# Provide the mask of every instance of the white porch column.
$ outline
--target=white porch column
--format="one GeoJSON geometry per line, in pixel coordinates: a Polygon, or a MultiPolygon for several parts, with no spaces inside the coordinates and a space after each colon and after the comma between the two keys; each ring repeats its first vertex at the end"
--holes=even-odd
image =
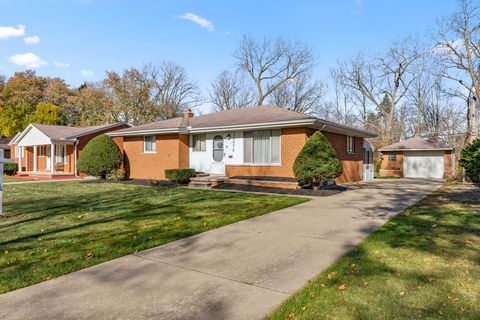
{"type": "Polygon", "coordinates": [[[75,142],[74,147],[74,175],[77,176],[77,150],[77,146],[78,142],[75,142]]]}
{"type": "Polygon", "coordinates": [[[52,143],[51,145],[50,152],[50,170],[52,174],[54,173],[54,169],[55,159],[54,161],[55,153],[55,144],[52,143]]]}
{"type": "Polygon", "coordinates": [[[18,165],[18,172],[22,172],[22,157],[23,147],[21,146],[17,146],[18,156],[17,154],[19,164],[18,165]]]}
{"type": "Polygon", "coordinates": [[[33,171],[35,172],[39,171],[37,169],[37,148],[38,148],[37,146],[33,146],[33,171]]]}

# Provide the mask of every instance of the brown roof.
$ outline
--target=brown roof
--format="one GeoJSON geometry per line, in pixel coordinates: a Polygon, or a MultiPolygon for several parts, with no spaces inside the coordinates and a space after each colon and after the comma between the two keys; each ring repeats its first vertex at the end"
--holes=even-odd
{"type": "Polygon", "coordinates": [[[337,124],[319,119],[313,116],[299,113],[284,108],[268,105],[260,106],[248,107],[217,112],[189,118],[180,117],[172,119],[160,121],[116,131],[110,135],[133,134],[134,136],[137,132],[161,130],[165,131],[174,130],[172,131],[190,130],[200,130],[220,127],[241,126],[249,126],[259,124],[268,124],[297,121],[304,121],[311,122],[311,124],[320,127],[324,127],[326,131],[339,132],[352,132],[358,136],[373,137],[377,135],[367,131],[337,124]]]}
{"type": "Polygon", "coordinates": [[[315,119],[314,117],[291,111],[287,109],[273,106],[256,106],[229,110],[188,118],[179,117],[172,119],[159,121],[147,124],[129,128],[118,131],[117,133],[124,132],[144,130],[149,130],[174,128],[189,127],[196,129],[222,126],[241,125],[280,121],[302,120],[309,119],[315,119]]]}
{"type": "Polygon", "coordinates": [[[108,128],[114,126],[118,125],[122,125],[122,122],[117,124],[110,124],[93,126],[83,127],[75,127],[54,125],[36,124],[31,124],[35,127],[50,138],[55,139],[64,139],[73,138],[87,134],[91,132],[108,128]]]}
{"type": "Polygon", "coordinates": [[[9,138],[0,138],[0,149],[9,150],[11,149],[9,143],[11,139],[9,138]]]}
{"type": "Polygon", "coordinates": [[[379,151],[399,151],[406,150],[404,151],[413,150],[451,150],[454,148],[448,147],[440,143],[432,141],[425,138],[418,137],[414,137],[406,140],[395,143],[385,147],[379,149],[379,151]]]}

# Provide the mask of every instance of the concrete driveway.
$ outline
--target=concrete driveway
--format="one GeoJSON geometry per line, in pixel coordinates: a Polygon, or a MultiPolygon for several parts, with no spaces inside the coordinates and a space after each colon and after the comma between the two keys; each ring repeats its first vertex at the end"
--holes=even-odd
{"type": "Polygon", "coordinates": [[[323,270],[389,219],[439,187],[442,181],[434,181],[403,179],[399,180],[382,180],[352,185],[349,191],[329,197],[315,199],[310,202],[230,225],[135,254],[123,257],[46,282],[0,295],[0,319],[220,319],[259,319],[266,315],[323,270]]]}

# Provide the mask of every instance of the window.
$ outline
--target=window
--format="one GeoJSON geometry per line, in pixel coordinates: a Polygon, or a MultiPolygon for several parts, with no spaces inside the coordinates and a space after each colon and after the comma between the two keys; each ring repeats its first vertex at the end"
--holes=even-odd
{"type": "Polygon", "coordinates": [[[388,155],[388,161],[396,161],[396,155],[395,154],[392,154],[388,155]]]}
{"type": "Polygon", "coordinates": [[[20,146],[16,146],[15,149],[15,155],[17,158],[24,157],[24,148],[20,146]]]}
{"type": "Polygon", "coordinates": [[[156,136],[152,135],[153,136],[144,136],[144,153],[156,153],[156,136]]]}
{"type": "Polygon", "coordinates": [[[347,136],[347,153],[350,154],[354,154],[355,152],[355,137],[353,136],[347,136]]]}
{"type": "Polygon", "coordinates": [[[38,156],[45,156],[46,152],[46,146],[44,145],[42,145],[38,147],[38,156]]]}
{"type": "Polygon", "coordinates": [[[67,163],[66,146],[67,145],[60,144],[56,144],[55,147],[55,162],[57,163],[61,163],[65,164],[67,163]]]}
{"type": "Polygon", "coordinates": [[[264,130],[258,131],[244,132],[244,163],[268,164],[275,163],[280,163],[280,130],[264,130]]]}
{"type": "Polygon", "coordinates": [[[193,151],[206,151],[206,135],[204,134],[199,134],[197,135],[193,135],[192,138],[193,151]]]}

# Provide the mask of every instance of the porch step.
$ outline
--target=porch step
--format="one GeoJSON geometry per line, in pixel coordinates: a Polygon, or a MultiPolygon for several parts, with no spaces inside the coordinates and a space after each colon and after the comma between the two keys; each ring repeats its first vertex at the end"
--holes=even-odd
{"type": "Polygon", "coordinates": [[[204,188],[206,189],[214,187],[220,184],[224,183],[224,181],[228,179],[227,177],[223,176],[212,176],[208,175],[204,176],[203,175],[201,176],[196,176],[190,179],[189,187],[196,188],[204,188]]]}
{"type": "Polygon", "coordinates": [[[229,178],[229,179],[225,181],[225,183],[237,185],[248,185],[260,187],[280,188],[287,189],[297,189],[298,187],[298,182],[286,181],[267,180],[261,179],[263,180],[257,179],[247,179],[229,178]]]}
{"type": "Polygon", "coordinates": [[[206,177],[210,175],[207,173],[200,172],[196,172],[195,175],[195,177],[206,177]]]}

